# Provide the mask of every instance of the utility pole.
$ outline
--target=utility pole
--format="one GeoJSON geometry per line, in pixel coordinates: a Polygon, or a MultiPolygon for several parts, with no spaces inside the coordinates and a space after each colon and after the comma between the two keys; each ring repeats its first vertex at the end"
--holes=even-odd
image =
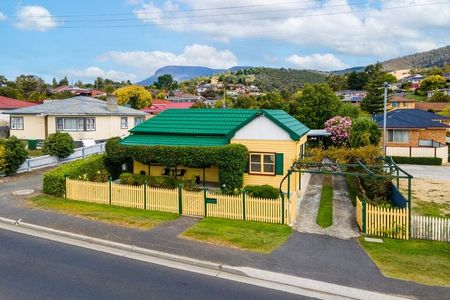
{"type": "Polygon", "coordinates": [[[385,157],[386,155],[386,133],[387,115],[387,90],[389,86],[389,85],[386,81],[384,84],[384,106],[383,125],[383,151],[385,157]]]}

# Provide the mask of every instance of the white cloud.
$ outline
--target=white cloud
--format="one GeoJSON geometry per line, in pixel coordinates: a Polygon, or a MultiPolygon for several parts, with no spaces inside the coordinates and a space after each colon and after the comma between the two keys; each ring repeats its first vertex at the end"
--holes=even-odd
{"type": "Polygon", "coordinates": [[[332,54],[326,53],[328,54],[314,54],[307,56],[292,55],[286,58],[287,62],[291,63],[300,69],[309,69],[325,71],[337,70],[347,68],[348,66],[342,62],[332,54]]]}
{"type": "Polygon", "coordinates": [[[3,12],[0,11],[0,21],[6,20],[7,17],[6,16],[3,12]]]}
{"type": "Polygon", "coordinates": [[[96,66],[92,66],[84,69],[70,69],[59,72],[61,76],[67,76],[76,80],[80,79],[81,80],[90,80],[95,79],[98,77],[106,78],[117,81],[121,81],[132,80],[136,78],[135,74],[132,74],[114,70],[104,70],[96,66]]]}
{"type": "Polygon", "coordinates": [[[229,50],[218,50],[213,47],[205,45],[193,44],[193,45],[185,47],[183,52],[179,54],[161,51],[131,51],[125,52],[115,51],[111,51],[99,56],[99,61],[111,61],[136,68],[143,72],[152,73],[161,67],[169,65],[196,66],[203,66],[213,68],[228,68],[237,65],[237,57],[229,50]]]}
{"type": "Polygon", "coordinates": [[[39,31],[43,32],[58,26],[56,20],[45,7],[39,6],[23,6],[18,9],[17,14],[17,21],[15,24],[16,27],[23,30],[32,30],[39,31]]]}
{"type": "Polygon", "coordinates": [[[157,25],[169,30],[180,32],[201,32],[212,38],[226,41],[233,38],[263,38],[281,42],[287,42],[306,47],[325,48],[349,55],[375,56],[381,59],[412,52],[427,50],[450,43],[450,10],[444,8],[449,4],[416,6],[420,4],[430,4],[429,0],[368,1],[364,4],[352,5],[349,0],[307,1],[281,3],[275,0],[262,2],[258,0],[227,0],[225,6],[223,0],[180,0],[172,2],[168,0],[160,6],[146,2],[141,2],[140,6],[134,10],[136,17],[144,23],[157,25]],[[245,6],[254,5],[256,6],[243,8],[213,9],[219,7],[245,6]],[[173,13],[177,8],[183,3],[183,9],[173,13]]]}

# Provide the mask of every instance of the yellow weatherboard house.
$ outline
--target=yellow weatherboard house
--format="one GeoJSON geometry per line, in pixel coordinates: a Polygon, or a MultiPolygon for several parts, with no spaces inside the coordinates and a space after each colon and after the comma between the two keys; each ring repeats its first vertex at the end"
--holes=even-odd
{"type": "MultiPolygon", "coordinates": [[[[278,188],[281,182],[294,162],[305,152],[306,134],[310,129],[282,110],[248,109],[172,109],[167,110],[148,120],[130,130],[131,134],[122,141],[122,145],[143,146],[220,146],[230,144],[241,144],[246,146],[249,152],[248,165],[244,174],[244,185],[262,185],[266,184],[278,188]]],[[[219,183],[217,166],[211,165],[204,170],[179,166],[175,171],[160,165],[146,165],[134,160],[134,172],[138,174],[149,174],[153,176],[169,175],[175,172],[177,176],[190,178],[197,176],[202,182],[219,183]]],[[[300,172],[291,174],[291,193],[299,190],[301,185],[300,172]]],[[[283,181],[283,189],[286,189],[287,181],[283,181]]]]}

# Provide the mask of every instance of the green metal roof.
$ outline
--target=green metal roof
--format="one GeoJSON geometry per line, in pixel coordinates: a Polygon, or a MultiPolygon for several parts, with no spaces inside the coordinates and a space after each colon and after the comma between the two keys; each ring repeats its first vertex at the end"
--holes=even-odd
{"type": "Polygon", "coordinates": [[[130,130],[131,134],[120,143],[127,145],[167,145],[206,146],[223,145],[228,144],[230,140],[236,132],[257,117],[263,115],[271,120],[287,132],[293,140],[298,140],[310,129],[282,110],[237,109],[170,109],[162,112],[154,117],[149,119],[130,130]]]}
{"type": "Polygon", "coordinates": [[[185,135],[183,136],[175,135],[158,135],[136,134],[132,134],[121,141],[121,144],[126,145],[137,145],[156,146],[160,145],[171,146],[218,146],[225,145],[229,144],[229,139],[219,136],[189,136],[185,135]]]}

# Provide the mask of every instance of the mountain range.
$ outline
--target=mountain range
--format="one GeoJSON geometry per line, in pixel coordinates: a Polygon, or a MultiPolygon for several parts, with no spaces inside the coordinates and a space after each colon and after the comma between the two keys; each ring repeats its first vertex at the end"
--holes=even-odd
{"type": "MultiPolygon", "coordinates": [[[[424,52],[417,53],[396,58],[384,61],[382,63],[386,71],[391,71],[405,69],[435,67],[442,67],[447,64],[450,64],[450,45],[424,52]]],[[[188,80],[197,77],[208,77],[213,75],[241,69],[245,69],[252,68],[249,66],[237,66],[227,69],[216,69],[199,66],[165,66],[165,67],[158,69],[155,74],[137,83],[139,85],[147,86],[157,81],[158,77],[169,73],[177,82],[188,80]]],[[[365,66],[359,66],[341,70],[334,71],[328,73],[341,75],[355,71],[358,72],[364,70],[365,66]]]]}

